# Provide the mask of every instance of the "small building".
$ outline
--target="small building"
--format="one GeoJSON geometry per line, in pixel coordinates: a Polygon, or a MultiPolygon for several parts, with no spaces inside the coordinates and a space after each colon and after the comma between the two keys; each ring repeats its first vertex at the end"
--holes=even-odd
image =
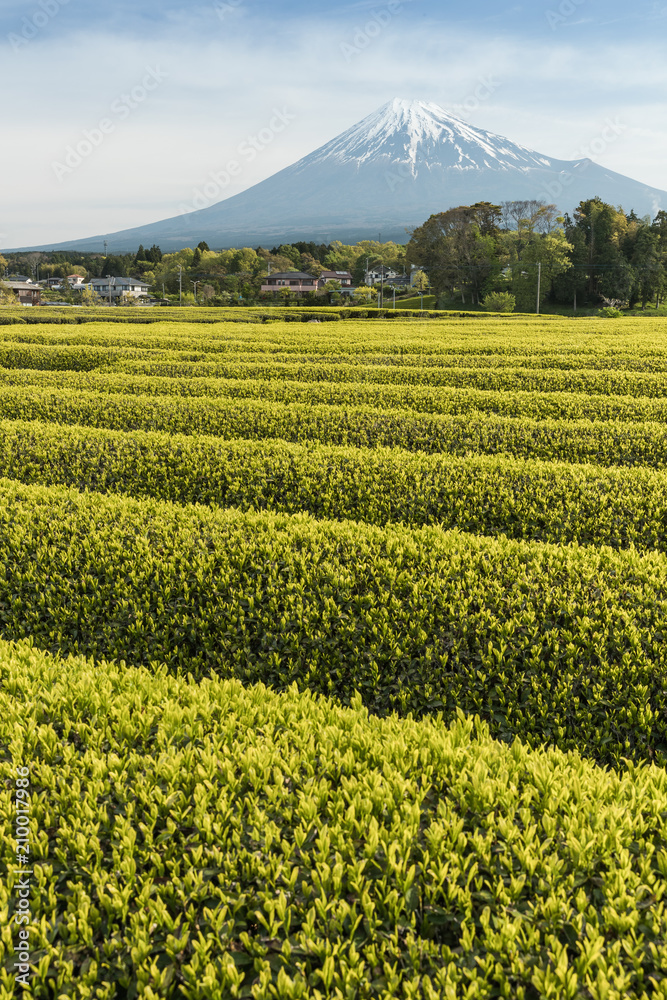
{"type": "Polygon", "coordinates": [[[77,274],[67,275],[67,280],[71,288],[79,288],[84,285],[85,279],[81,275],[77,274]]]}
{"type": "Polygon", "coordinates": [[[369,286],[382,282],[393,283],[394,279],[399,278],[399,272],[385,265],[379,265],[367,270],[365,276],[365,283],[369,286]]]}
{"type": "Polygon", "coordinates": [[[2,280],[2,284],[16,295],[19,303],[26,306],[36,306],[40,304],[40,294],[41,290],[39,286],[29,281],[20,281],[13,279],[2,280]]]}
{"type": "Polygon", "coordinates": [[[104,299],[118,302],[125,296],[136,298],[147,296],[151,287],[140,279],[131,277],[111,276],[113,277],[93,278],[87,286],[82,282],[77,288],[89,287],[104,299]]]}
{"type": "Polygon", "coordinates": [[[267,292],[278,293],[283,289],[287,289],[293,293],[299,294],[316,291],[318,287],[318,278],[303,272],[291,271],[289,272],[278,272],[268,275],[261,287],[261,292],[267,292]]]}
{"type": "Polygon", "coordinates": [[[327,281],[333,280],[339,282],[341,286],[341,289],[351,288],[353,283],[352,274],[348,271],[341,271],[323,270],[319,278],[320,287],[324,287],[327,281]]]}

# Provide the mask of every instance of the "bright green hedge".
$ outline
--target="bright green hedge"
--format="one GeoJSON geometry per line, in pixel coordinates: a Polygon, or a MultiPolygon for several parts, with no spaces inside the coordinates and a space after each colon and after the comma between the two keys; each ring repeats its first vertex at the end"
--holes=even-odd
{"type": "Polygon", "coordinates": [[[379,409],[410,409],[422,413],[461,415],[483,413],[540,420],[577,420],[667,423],[667,399],[582,393],[488,390],[460,387],[440,387],[362,383],[302,382],[278,379],[257,380],[245,379],[160,377],[92,371],[48,371],[25,369],[0,369],[0,391],[8,406],[16,406],[16,397],[31,400],[31,393],[23,391],[29,387],[73,392],[85,399],[84,394],[162,396],[175,400],[180,398],[265,400],[286,403],[362,406],[367,405],[379,409]]]}
{"type": "Polygon", "coordinates": [[[305,512],[324,519],[349,519],[379,525],[397,521],[417,527],[430,524],[477,533],[561,543],[606,544],[614,547],[667,550],[667,474],[647,469],[622,469],[482,456],[464,459],[393,449],[370,449],[293,444],[278,440],[230,440],[139,432],[127,433],[49,424],[0,421],[0,475],[29,484],[64,485],[102,492],[175,501],[291,513],[305,512]]]}
{"type": "MultiPolygon", "coordinates": [[[[208,321],[194,324],[164,312],[156,312],[149,328],[141,321],[142,313],[124,316],[120,323],[111,323],[99,313],[90,316],[92,322],[79,326],[38,323],[0,328],[0,342],[94,344],[134,342],[137,347],[159,340],[189,342],[200,348],[205,344],[249,345],[264,351],[336,354],[386,354],[408,360],[412,354],[443,356],[466,355],[473,359],[496,358],[495,364],[511,364],[510,358],[521,358],[521,365],[531,367],[530,357],[543,366],[552,358],[554,366],[578,367],[577,358],[586,367],[664,370],[667,318],[625,320],[618,324],[586,319],[582,322],[557,317],[491,316],[479,313],[464,318],[444,313],[436,322],[420,323],[403,314],[403,322],[377,320],[370,324],[360,323],[353,317],[336,324],[296,324],[284,321],[285,311],[275,310],[268,325],[238,323],[239,309],[215,311],[201,311],[208,321]]],[[[328,309],[323,312],[328,318],[336,312],[328,309]]],[[[251,313],[261,318],[262,312],[251,313]]]]}
{"type": "MultiPolygon", "coordinates": [[[[32,863],[30,997],[196,1000],[359,997],[368,1000],[480,1000],[491,997],[654,1000],[667,997],[665,885],[667,876],[667,778],[664,768],[629,766],[622,775],[606,772],[576,756],[495,743],[480,724],[461,718],[453,723],[370,718],[358,702],[346,710],[292,690],[282,695],[217,679],[196,685],[134,667],[49,658],[25,646],[0,646],[0,754],[4,778],[0,799],[0,849],[4,871],[13,869],[15,767],[30,768],[32,863]]],[[[0,1000],[22,995],[14,980],[16,875],[0,880],[0,1000]]]]}
{"type": "Polygon", "coordinates": [[[197,308],[193,307],[131,307],[127,308],[115,306],[94,308],[60,307],[45,305],[35,309],[0,307],[0,325],[37,325],[58,324],[77,325],[103,322],[110,325],[146,325],[169,321],[181,324],[208,324],[218,321],[241,323],[262,323],[270,319],[279,319],[285,322],[305,322],[314,317],[321,321],[340,320],[340,313],[334,309],[296,309],[253,307],[236,307],[232,308],[216,307],[197,308]]]}
{"type": "Polygon", "coordinates": [[[199,677],[213,673],[284,689],[292,683],[349,701],[357,690],[372,711],[431,712],[442,709],[449,720],[459,709],[484,716],[495,734],[508,738],[517,734],[534,744],[554,743],[617,765],[622,758],[667,760],[667,558],[660,555],[488,539],[435,529],[375,528],[355,523],[318,522],[307,517],[239,513],[4,483],[0,492],[0,634],[9,640],[30,636],[44,650],[128,659],[138,664],[166,663],[172,671],[187,670],[199,677]]]}
{"type": "Polygon", "coordinates": [[[0,307],[0,325],[65,324],[74,325],[95,323],[101,320],[109,324],[153,324],[168,320],[182,324],[207,324],[217,321],[244,323],[283,322],[304,323],[315,319],[320,322],[338,321],[352,317],[358,320],[370,319],[382,321],[406,317],[475,319],[478,313],[461,310],[423,310],[400,310],[397,302],[396,310],[385,305],[381,308],[365,306],[274,306],[270,304],[258,306],[212,307],[203,308],[170,306],[140,307],[61,307],[44,305],[30,311],[24,307],[0,307]]]}
{"type": "Polygon", "coordinates": [[[467,456],[478,454],[503,454],[523,458],[610,465],[667,467],[667,423],[649,422],[536,420],[480,413],[439,415],[367,406],[332,406],[304,403],[283,404],[275,401],[115,395],[69,390],[48,390],[0,387],[0,418],[48,421],[54,424],[73,424],[124,431],[139,430],[259,440],[280,438],[301,443],[313,441],[364,448],[397,447],[410,451],[467,456]]]}
{"type": "Polygon", "coordinates": [[[558,392],[578,392],[660,398],[667,398],[667,380],[663,372],[633,372],[587,369],[578,370],[539,368],[493,368],[399,365],[351,364],[347,362],[310,361],[306,358],[300,361],[256,360],[205,360],[188,363],[184,359],[160,360],[124,358],[120,353],[105,369],[112,373],[140,374],[178,378],[193,377],[250,379],[259,380],[280,379],[307,382],[327,381],[338,383],[362,381],[367,383],[442,387],[446,386],[509,391],[558,392]]]}
{"type": "Polygon", "coordinates": [[[107,346],[95,344],[0,343],[0,369],[30,369],[54,371],[87,371],[125,362],[131,364],[135,363],[158,364],[158,359],[178,365],[205,361],[211,357],[202,346],[195,350],[178,350],[124,346],[107,346]]]}

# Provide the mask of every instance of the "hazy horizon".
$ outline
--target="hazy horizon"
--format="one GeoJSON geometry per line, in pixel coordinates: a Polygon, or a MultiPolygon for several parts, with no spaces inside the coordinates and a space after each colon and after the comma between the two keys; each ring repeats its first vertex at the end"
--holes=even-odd
{"type": "Polygon", "coordinates": [[[473,3],[463,12],[428,0],[317,6],[296,1],[286,9],[260,1],[224,0],[186,7],[173,1],[116,2],[110,10],[66,0],[5,1],[0,16],[6,71],[12,91],[5,110],[4,204],[0,220],[0,246],[21,246],[75,239],[142,225],[178,214],[212,173],[222,171],[244,145],[256,153],[241,158],[242,169],[230,178],[215,201],[238,193],[306,155],[393,97],[432,101],[481,128],[504,135],[547,156],[568,160],[586,155],[602,165],[653,187],[667,189],[665,117],[666,69],[660,32],[667,24],[667,5],[643,2],[630,12],[617,1],[573,0],[499,9],[489,2],[473,3]]]}

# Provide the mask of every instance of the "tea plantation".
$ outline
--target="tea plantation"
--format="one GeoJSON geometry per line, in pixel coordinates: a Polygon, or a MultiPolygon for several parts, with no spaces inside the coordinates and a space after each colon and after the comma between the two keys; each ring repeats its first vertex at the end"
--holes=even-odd
{"type": "Polygon", "coordinates": [[[0,331],[0,848],[0,998],[118,998],[378,1000],[617,1000],[667,997],[667,320],[471,316],[319,316],[319,325],[239,310],[210,323],[211,309],[175,316],[65,323],[61,314],[34,310],[28,323],[9,311],[0,331]]]}

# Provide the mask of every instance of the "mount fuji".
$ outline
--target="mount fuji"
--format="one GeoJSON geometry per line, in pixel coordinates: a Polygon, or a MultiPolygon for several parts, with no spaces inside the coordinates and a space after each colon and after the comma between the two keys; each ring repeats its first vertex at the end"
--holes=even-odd
{"type": "Polygon", "coordinates": [[[476,128],[433,103],[394,99],[310,154],[245,191],[207,207],[146,226],[49,246],[43,245],[39,249],[100,249],[105,238],[112,252],[129,251],[156,243],[165,251],[196,245],[202,238],[214,249],[305,240],[354,242],[372,237],[407,242],[408,231],[434,214],[458,205],[484,201],[536,199],[556,204],[561,211],[572,211],[581,200],[599,196],[605,201],[643,216],[667,206],[667,193],[601,167],[588,158],[565,160],[548,157],[493,133],[476,128]]]}

